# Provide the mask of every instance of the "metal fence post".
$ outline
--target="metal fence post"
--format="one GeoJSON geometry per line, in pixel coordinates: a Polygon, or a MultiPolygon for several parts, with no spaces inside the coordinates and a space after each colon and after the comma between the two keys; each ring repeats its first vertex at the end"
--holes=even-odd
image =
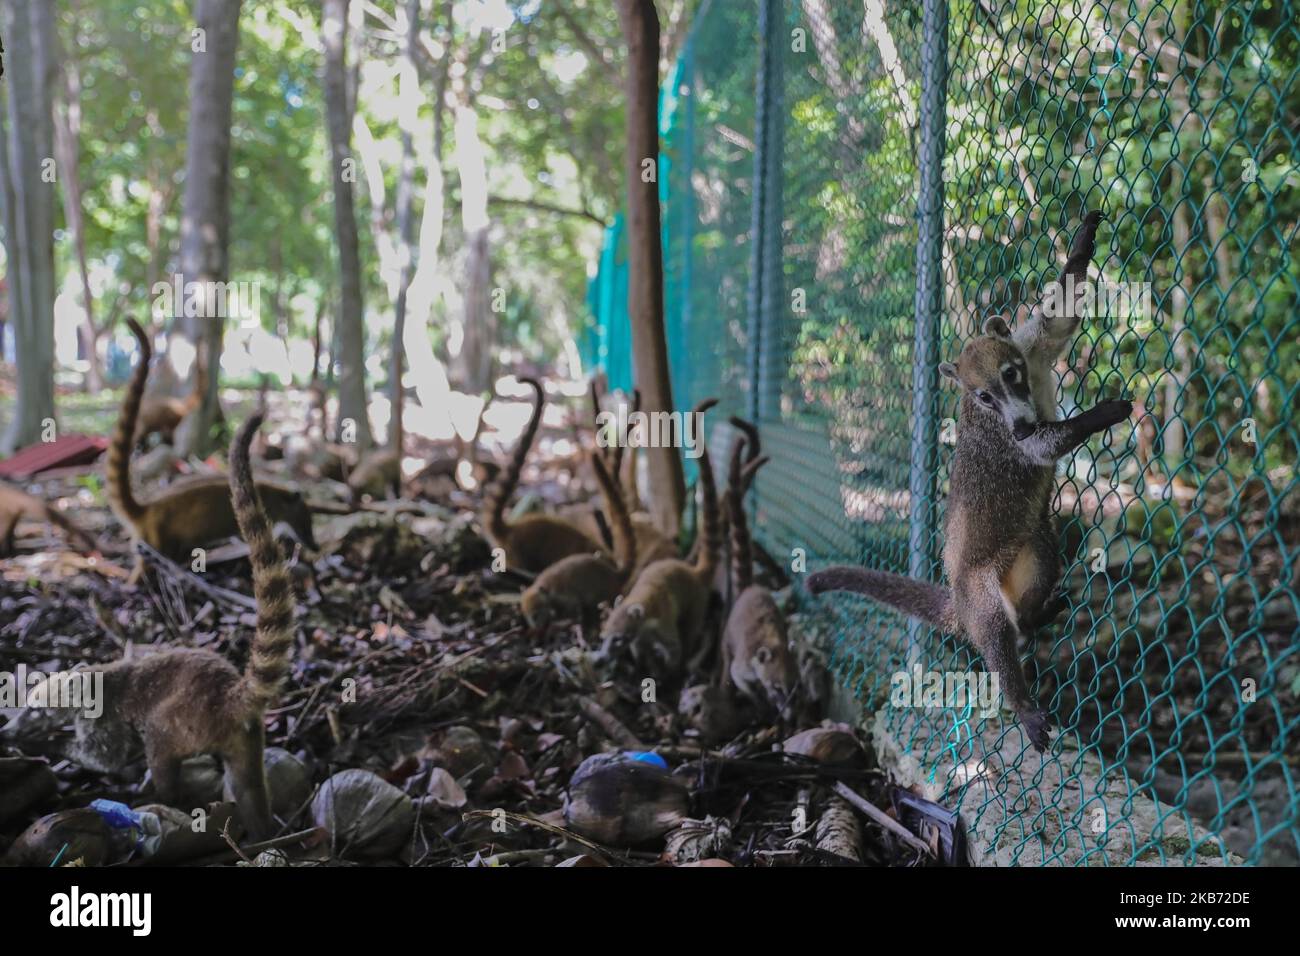
{"type": "MultiPolygon", "coordinates": [[[[924,0],[922,23],[921,93],[919,131],[916,273],[912,419],[913,429],[910,451],[909,575],[928,580],[934,571],[933,547],[936,525],[938,426],[937,417],[938,357],[942,302],[943,181],[942,166],[945,148],[948,0],[924,0]]],[[[909,621],[908,662],[916,657],[924,626],[909,621]]]]}
{"type": "Polygon", "coordinates": [[[765,170],[763,186],[764,195],[760,318],[761,350],[755,388],[757,399],[753,410],[756,421],[770,421],[779,417],[780,383],[786,371],[778,317],[786,307],[783,261],[783,176],[785,117],[784,86],[784,0],[766,0],[770,6],[765,19],[764,55],[768,58],[766,79],[765,170]]]}
{"type": "Polygon", "coordinates": [[[770,226],[766,219],[769,175],[769,151],[771,147],[770,124],[772,87],[770,81],[774,61],[773,40],[775,26],[779,21],[781,0],[758,0],[758,53],[756,69],[755,146],[753,170],[753,190],[751,199],[750,272],[747,290],[747,320],[748,338],[746,362],[749,373],[749,387],[747,417],[756,421],[759,414],[759,395],[766,339],[763,319],[764,311],[764,295],[765,237],[770,226]]]}

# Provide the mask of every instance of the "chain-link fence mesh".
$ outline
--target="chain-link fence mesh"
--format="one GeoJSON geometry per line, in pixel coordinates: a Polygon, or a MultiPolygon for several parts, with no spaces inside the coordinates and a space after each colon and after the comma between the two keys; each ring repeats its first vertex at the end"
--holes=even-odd
{"type": "MultiPolygon", "coordinates": [[[[678,406],[718,393],[727,411],[756,414],[772,462],[758,478],[755,526],[769,551],[817,565],[846,561],[936,580],[957,393],[937,385],[934,359],[952,359],[987,314],[1021,319],[1058,268],[1085,210],[1105,212],[1090,276],[1101,294],[1057,369],[1062,413],[1126,391],[1136,401],[1134,420],[1092,440],[1058,468],[1057,507],[1070,611],[1021,646],[1032,691],[1058,727],[1051,752],[1040,761],[1009,712],[986,719],[951,707],[890,706],[898,674],[980,672],[982,663],[962,642],[919,629],[880,606],[850,596],[801,601],[801,632],[832,641],[834,673],[854,692],[895,770],[965,812],[980,858],[1022,864],[1296,862],[1300,855],[1300,642],[1298,618],[1300,286],[1293,252],[1300,218],[1299,6],[1290,0],[1121,2],[738,0],[703,4],[666,97],[664,215],[670,345],[678,406]]],[[[625,303],[599,314],[599,327],[626,322],[625,303]]]]}

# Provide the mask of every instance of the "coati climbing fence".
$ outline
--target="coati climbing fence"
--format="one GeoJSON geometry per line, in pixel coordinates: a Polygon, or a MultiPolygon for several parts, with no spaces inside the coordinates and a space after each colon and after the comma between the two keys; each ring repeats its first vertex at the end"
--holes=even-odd
{"type": "MultiPolygon", "coordinates": [[[[790,565],[853,562],[936,580],[957,396],[935,373],[989,313],[1020,317],[1055,272],[1085,210],[1106,213],[1090,275],[1102,289],[1058,369],[1062,412],[1126,391],[1137,404],[1133,420],[1090,442],[1060,466],[1057,497],[1069,611],[1021,645],[1027,678],[1057,728],[1051,751],[1040,761],[1013,718],[895,698],[903,677],[983,671],[968,648],[855,596],[809,597],[795,585],[797,635],[826,654],[898,776],[963,811],[979,859],[1020,864],[1211,864],[1296,862],[1300,855],[1300,645],[1298,641],[1300,286],[1297,264],[1300,2],[1167,0],[1038,3],[1027,0],[725,0],[704,1],[660,102],[668,329],[677,406],[719,393],[727,411],[756,417],[771,461],[756,485],[754,525],[767,550],[790,565]]],[[[591,299],[597,315],[588,344],[619,386],[630,379],[621,236],[613,229],[591,299]]]]}

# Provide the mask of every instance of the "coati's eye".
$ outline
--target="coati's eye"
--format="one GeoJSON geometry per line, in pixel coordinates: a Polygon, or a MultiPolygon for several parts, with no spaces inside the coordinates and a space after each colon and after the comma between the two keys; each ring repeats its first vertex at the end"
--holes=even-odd
{"type": "Polygon", "coordinates": [[[1019,369],[1014,366],[1008,366],[1003,372],[1002,376],[1005,381],[1010,384],[1015,384],[1019,381],[1020,373],[1019,369]]]}
{"type": "Polygon", "coordinates": [[[992,407],[993,403],[993,399],[990,393],[986,391],[980,391],[976,392],[977,399],[987,407],[992,407]]]}

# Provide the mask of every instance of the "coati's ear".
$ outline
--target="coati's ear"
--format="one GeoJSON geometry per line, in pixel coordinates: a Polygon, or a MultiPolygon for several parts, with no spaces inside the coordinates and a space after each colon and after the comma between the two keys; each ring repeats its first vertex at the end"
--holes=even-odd
{"type": "Polygon", "coordinates": [[[948,362],[944,362],[939,365],[938,369],[941,375],[955,382],[960,383],[957,368],[953,363],[948,362]]]}
{"type": "Polygon", "coordinates": [[[1000,316],[992,316],[985,320],[982,329],[982,334],[1004,339],[1011,339],[1011,332],[1004,318],[1000,316]]]}

